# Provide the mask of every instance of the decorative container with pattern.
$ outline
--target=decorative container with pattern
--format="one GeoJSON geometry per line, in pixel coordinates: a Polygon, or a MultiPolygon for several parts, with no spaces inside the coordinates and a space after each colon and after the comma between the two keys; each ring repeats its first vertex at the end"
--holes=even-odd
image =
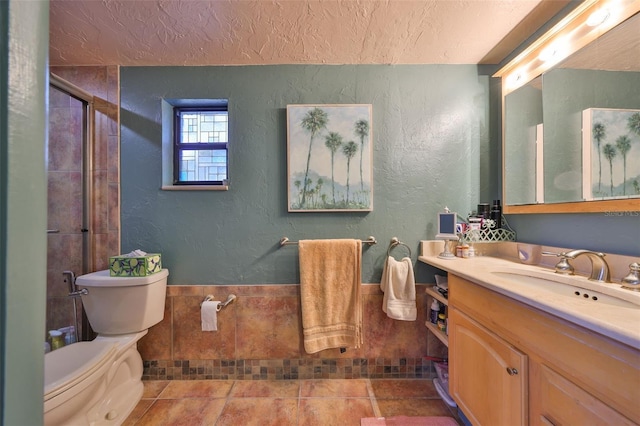
{"type": "Polygon", "coordinates": [[[119,277],[137,277],[150,275],[158,272],[162,270],[161,258],[161,254],[153,253],[149,253],[144,256],[139,257],[119,256],[113,256],[109,258],[109,266],[110,276],[119,277]]]}

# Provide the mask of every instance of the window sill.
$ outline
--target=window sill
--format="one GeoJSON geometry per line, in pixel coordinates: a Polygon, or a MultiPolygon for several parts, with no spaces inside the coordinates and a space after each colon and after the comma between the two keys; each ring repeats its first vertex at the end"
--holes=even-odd
{"type": "Polygon", "coordinates": [[[227,191],[230,187],[227,185],[167,185],[163,185],[160,190],[169,191],[227,191]]]}

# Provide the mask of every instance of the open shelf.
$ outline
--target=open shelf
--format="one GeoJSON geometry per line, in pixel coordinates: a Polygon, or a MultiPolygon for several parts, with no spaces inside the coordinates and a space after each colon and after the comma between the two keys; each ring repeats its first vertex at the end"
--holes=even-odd
{"type": "MultiPolygon", "coordinates": [[[[429,331],[435,335],[447,348],[448,346],[448,336],[438,328],[436,324],[431,323],[430,321],[426,321],[425,325],[429,331]]],[[[434,298],[439,301],[442,305],[448,306],[448,300],[434,288],[437,286],[428,286],[425,291],[428,295],[434,298]]]]}
{"type": "Polygon", "coordinates": [[[436,286],[430,286],[426,288],[425,292],[429,295],[437,300],[441,303],[445,305],[448,305],[448,300],[441,294],[436,290],[435,289],[436,286]]]}
{"type": "Polygon", "coordinates": [[[445,333],[438,329],[436,325],[431,323],[430,321],[426,321],[425,324],[428,330],[432,332],[444,345],[448,347],[448,337],[445,333]]]}

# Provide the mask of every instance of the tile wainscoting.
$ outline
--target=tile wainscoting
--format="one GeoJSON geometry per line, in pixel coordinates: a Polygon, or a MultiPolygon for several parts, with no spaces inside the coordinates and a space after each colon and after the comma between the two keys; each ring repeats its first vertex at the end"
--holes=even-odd
{"type": "Polygon", "coordinates": [[[427,378],[433,375],[432,364],[424,356],[447,357],[447,348],[427,331],[424,324],[427,316],[425,285],[418,284],[416,289],[418,314],[417,321],[400,321],[389,319],[382,310],[383,295],[378,284],[363,284],[364,344],[360,349],[349,348],[345,353],[332,349],[308,355],[303,348],[299,285],[236,285],[214,286],[173,285],[168,287],[163,321],[150,329],[138,346],[144,362],[143,378],[149,380],[207,379],[276,380],[320,378],[427,378]],[[216,300],[224,300],[232,293],[238,296],[236,300],[218,313],[218,332],[201,332],[200,305],[206,295],[212,294],[216,300]]]}

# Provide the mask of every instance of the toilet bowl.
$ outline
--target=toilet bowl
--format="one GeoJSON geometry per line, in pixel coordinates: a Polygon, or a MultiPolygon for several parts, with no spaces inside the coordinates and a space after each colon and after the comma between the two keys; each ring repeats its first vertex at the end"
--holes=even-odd
{"type": "Polygon", "coordinates": [[[88,293],[82,296],[88,319],[98,336],[92,341],[75,343],[45,354],[44,425],[119,425],[126,419],[141,398],[143,393],[142,374],[142,359],[137,349],[137,341],[146,334],[149,328],[163,319],[168,271],[166,269],[148,277],[124,278],[109,277],[109,271],[102,271],[78,277],[76,283],[79,288],[86,288],[88,293]]]}

